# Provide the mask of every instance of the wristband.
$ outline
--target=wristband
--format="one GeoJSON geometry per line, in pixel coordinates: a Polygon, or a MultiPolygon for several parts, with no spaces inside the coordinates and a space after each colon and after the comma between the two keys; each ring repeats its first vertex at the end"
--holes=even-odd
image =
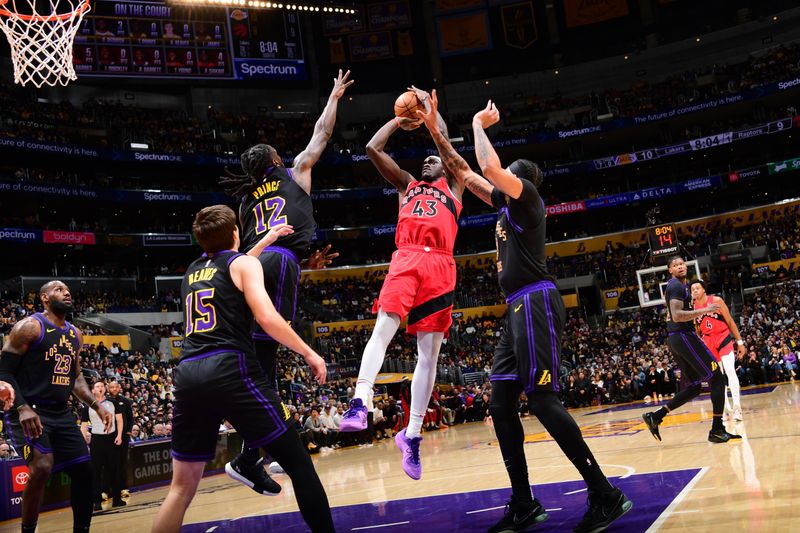
{"type": "Polygon", "coordinates": [[[741,339],[737,340],[736,342],[739,346],[743,346],[744,345],[744,341],[741,339]]]}

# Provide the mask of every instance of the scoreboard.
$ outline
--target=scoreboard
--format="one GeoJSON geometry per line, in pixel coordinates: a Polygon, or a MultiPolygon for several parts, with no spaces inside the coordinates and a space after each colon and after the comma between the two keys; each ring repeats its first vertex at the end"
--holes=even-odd
{"type": "Polygon", "coordinates": [[[651,256],[657,258],[677,253],[679,249],[679,242],[673,224],[663,224],[649,228],[648,233],[648,238],[651,256]]]}
{"type": "Polygon", "coordinates": [[[73,61],[77,74],[87,76],[124,77],[304,80],[307,76],[298,13],[284,10],[269,11],[234,8],[220,8],[176,6],[156,1],[123,1],[97,0],[77,31],[73,51],[73,61]]]}

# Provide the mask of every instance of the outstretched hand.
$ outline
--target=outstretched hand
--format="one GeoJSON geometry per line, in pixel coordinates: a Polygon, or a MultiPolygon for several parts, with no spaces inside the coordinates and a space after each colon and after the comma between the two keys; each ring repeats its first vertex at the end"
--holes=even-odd
{"type": "Polygon", "coordinates": [[[338,77],[334,79],[334,85],[329,98],[340,99],[344,95],[345,91],[348,87],[354,83],[354,80],[348,80],[350,74],[350,70],[348,70],[343,74],[342,70],[339,68],[338,77]]]}
{"type": "Polygon", "coordinates": [[[486,107],[474,115],[473,120],[473,124],[478,123],[484,130],[499,122],[500,118],[499,112],[495,104],[490,100],[489,100],[486,107]]]}
{"type": "Polygon", "coordinates": [[[438,118],[437,114],[438,112],[438,99],[436,90],[434,88],[429,98],[426,98],[426,111],[417,110],[416,113],[431,133],[437,132],[439,131],[438,118]]]}
{"type": "Polygon", "coordinates": [[[328,244],[321,250],[316,250],[307,258],[306,268],[314,270],[319,269],[323,269],[327,267],[327,265],[331,264],[332,260],[336,258],[340,255],[338,252],[329,253],[331,249],[332,245],[328,244]]]}

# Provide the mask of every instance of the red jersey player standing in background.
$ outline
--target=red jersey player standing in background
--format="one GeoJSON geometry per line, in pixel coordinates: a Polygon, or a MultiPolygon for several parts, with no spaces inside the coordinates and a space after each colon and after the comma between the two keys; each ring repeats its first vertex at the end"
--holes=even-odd
{"type": "MultiPolygon", "coordinates": [[[[704,308],[711,304],[719,304],[719,312],[704,315],[695,319],[698,332],[711,353],[720,364],[723,372],[726,376],[733,401],[733,419],[738,422],[743,420],[740,402],[740,386],[737,374],[735,369],[734,340],[738,346],[738,359],[744,357],[746,349],[737,326],[733,320],[729,310],[723,299],[706,294],[704,281],[697,280],[692,282],[691,287],[694,309],[704,308]]],[[[726,389],[725,398],[725,410],[727,414],[731,412],[726,389]]]]}
{"type": "MultiPolygon", "coordinates": [[[[408,317],[407,333],[417,336],[418,358],[411,385],[411,401],[408,427],[398,433],[395,440],[403,455],[403,469],[413,480],[422,477],[419,452],[421,428],[435,381],[438,356],[445,333],[450,327],[456,277],[456,269],[453,252],[458,226],[457,221],[462,208],[463,180],[447,176],[440,157],[430,155],[424,160],[420,181],[404,170],[383,150],[392,134],[399,128],[408,130],[418,128],[422,120],[392,118],[376,133],[367,145],[367,154],[382,176],[398,189],[400,205],[396,235],[397,250],[393,253],[390,268],[373,311],[378,313],[376,323],[363,355],[354,397],[340,424],[340,431],[360,431],[367,428],[368,408],[372,407],[374,381],[382,365],[388,345],[404,318],[408,317]]],[[[413,89],[430,114],[429,95],[424,91],[413,89]]],[[[447,131],[441,116],[436,113],[442,131],[447,131]]]]}

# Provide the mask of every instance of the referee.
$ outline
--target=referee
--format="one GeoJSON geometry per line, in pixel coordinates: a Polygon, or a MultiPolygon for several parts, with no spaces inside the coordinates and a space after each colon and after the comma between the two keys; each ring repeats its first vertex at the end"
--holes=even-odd
{"type": "Polygon", "coordinates": [[[81,429],[87,442],[90,446],[90,453],[94,471],[94,511],[102,511],[102,490],[104,486],[110,486],[112,494],[112,508],[127,505],[121,498],[118,472],[119,468],[115,447],[121,443],[123,426],[122,414],[116,410],[114,403],[106,399],[106,385],[98,380],[93,386],[92,391],[96,402],[114,415],[110,429],[106,431],[99,415],[95,409],[85,406],[82,416],[81,429]]]}
{"type": "Polygon", "coordinates": [[[107,399],[115,405],[115,412],[122,415],[123,427],[121,443],[115,446],[115,450],[118,460],[118,477],[120,492],[124,494],[127,490],[127,464],[133,423],[132,404],[131,400],[122,395],[120,385],[117,381],[113,380],[108,383],[108,389],[109,395],[107,399]]]}

